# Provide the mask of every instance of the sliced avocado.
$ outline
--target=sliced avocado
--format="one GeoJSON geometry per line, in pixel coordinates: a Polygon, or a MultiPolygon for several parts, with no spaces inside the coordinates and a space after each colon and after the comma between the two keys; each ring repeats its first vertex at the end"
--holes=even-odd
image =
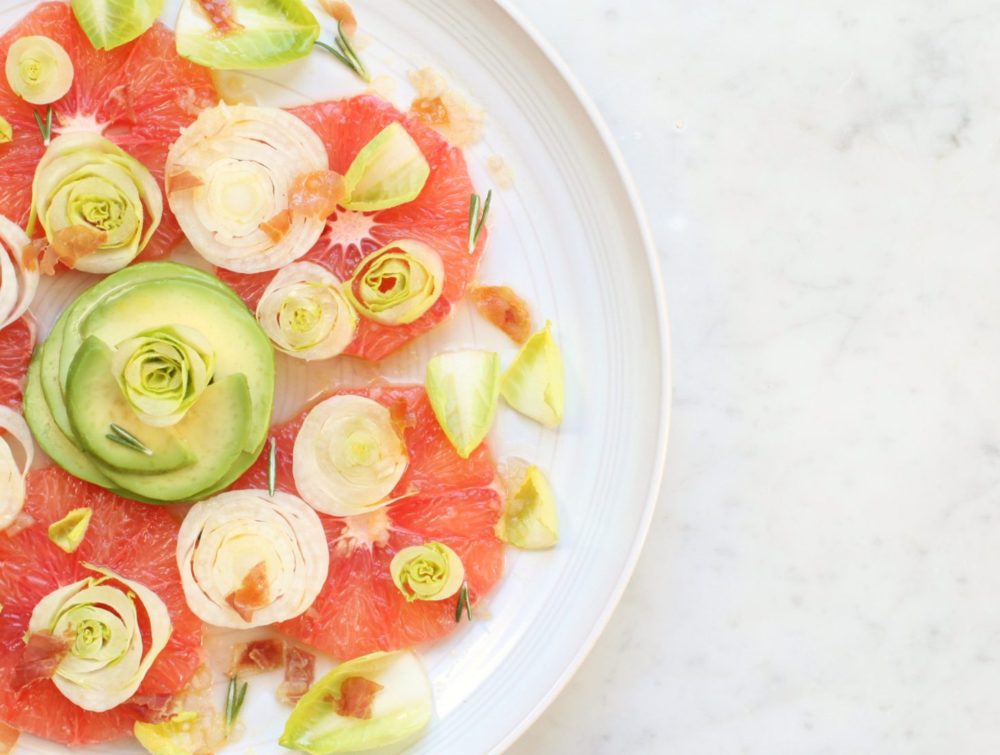
{"type": "Polygon", "coordinates": [[[42,361],[37,353],[29,368],[27,384],[24,396],[24,414],[36,441],[43,451],[59,466],[76,477],[103,487],[109,487],[113,484],[100,472],[94,464],[56,425],[42,391],[40,372],[42,368],[42,361]]]}
{"type": "Polygon", "coordinates": [[[60,318],[56,323],[53,329],[43,344],[39,347],[36,357],[40,359],[40,376],[42,392],[49,407],[49,411],[54,421],[64,435],[72,432],[60,384],[57,377],[59,368],[58,362],[62,338],[64,321],[60,318]],[[51,375],[53,379],[46,379],[46,375],[51,375]]]}
{"type": "Polygon", "coordinates": [[[252,421],[252,406],[247,380],[242,374],[233,374],[218,380],[208,387],[182,421],[172,429],[196,459],[194,464],[176,470],[153,475],[124,473],[101,463],[97,465],[115,487],[144,498],[167,502],[187,500],[216,484],[227,474],[243,453],[243,446],[252,421]]]}
{"type": "Polygon", "coordinates": [[[197,460],[176,434],[173,427],[163,428],[150,426],[141,421],[126,400],[112,372],[113,351],[99,338],[91,337],[85,341],[75,357],[69,374],[66,404],[74,436],[84,450],[98,461],[121,471],[142,474],[154,474],[172,471],[192,464],[197,460]],[[151,451],[149,455],[109,439],[113,425],[119,426],[138,439],[151,451]]]}
{"type": "Polygon", "coordinates": [[[147,281],[118,291],[97,305],[79,324],[79,334],[84,339],[95,335],[112,347],[141,332],[166,325],[187,326],[199,331],[212,346],[215,356],[215,377],[217,381],[235,373],[246,376],[253,407],[252,419],[243,450],[254,451],[260,447],[268,433],[273,403],[275,373],[274,352],[269,340],[255,318],[242,302],[236,302],[228,295],[197,281],[169,279],[147,281]]]}

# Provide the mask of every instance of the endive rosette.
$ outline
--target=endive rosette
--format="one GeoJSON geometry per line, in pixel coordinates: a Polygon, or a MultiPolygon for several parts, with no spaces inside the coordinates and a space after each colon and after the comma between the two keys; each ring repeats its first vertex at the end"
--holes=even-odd
{"type": "Polygon", "coordinates": [[[14,93],[31,104],[46,105],[61,99],[70,89],[74,76],[73,64],[66,50],[58,43],[49,37],[34,35],[19,38],[10,46],[5,63],[5,72],[7,80],[14,93]]]}
{"type": "Polygon", "coordinates": [[[343,284],[331,273],[321,266],[310,262],[297,262],[279,271],[265,290],[256,310],[257,319],[276,347],[290,356],[308,361],[331,358],[340,354],[353,340],[358,321],[357,315],[343,293],[343,284]]]}
{"type": "Polygon", "coordinates": [[[434,541],[404,548],[397,552],[390,563],[390,573],[394,583],[407,600],[438,601],[447,599],[455,595],[461,587],[465,579],[464,565],[456,552],[444,543],[434,541]]]}
{"type": "Polygon", "coordinates": [[[52,680],[63,695],[76,705],[88,711],[103,712],[125,702],[135,693],[149,669],[168,641],[171,631],[171,623],[167,607],[157,595],[140,583],[125,578],[106,568],[84,564],[98,575],[60,588],[47,595],[34,607],[28,628],[29,633],[47,632],[70,641],[69,650],[57,668],[52,680]],[[137,603],[145,615],[143,622],[148,628],[149,645],[145,646],[137,603]]]}
{"type": "Polygon", "coordinates": [[[445,271],[440,255],[427,245],[415,240],[400,240],[371,254],[361,262],[349,284],[348,293],[353,304],[364,317],[386,325],[402,325],[416,321],[433,306],[442,294],[445,271]]]}
{"type": "Polygon", "coordinates": [[[37,266],[30,270],[26,263],[24,252],[31,241],[21,228],[4,216],[0,215],[0,291],[0,330],[17,320],[26,312],[36,293],[39,281],[39,272],[37,266]]]}
{"type": "Polygon", "coordinates": [[[315,510],[334,516],[350,516],[371,511],[388,504],[390,495],[404,474],[409,462],[407,451],[389,410],[379,402],[357,395],[338,395],[323,401],[309,412],[296,438],[293,454],[293,473],[297,490],[315,510]]]}
{"type": "Polygon", "coordinates": [[[31,434],[27,424],[21,416],[7,407],[0,405],[0,531],[13,523],[22,509],[26,498],[26,490],[25,479],[34,459],[34,446],[31,434]],[[11,441],[19,448],[19,454],[15,456],[11,441]]]}
{"type": "Polygon", "coordinates": [[[157,427],[167,427],[179,423],[208,386],[214,377],[215,357],[211,343],[198,331],[191,327],[171,325],[144,332],[119,344],[116,348],[112,360],[112,370],[124,396],[141,420],[146,424],[157,427]]]}
{"type": "Polygon", "coordinates": [[[37,221],[41,223],[49,244],[62,261],[72,268],[91,273],[110,273],[125,267],[144,249],[161,222],[163,210],[162,193],[149,170],[109,140],[95,133],[82,131],[63,134],[52,141],[36,169],[32,187],[32,203],[29,234],[37,221]]]}
{"type": "Polygon", "coordinates": [[[177,560],[188,605],[204,622],[220,627],[243,628],[262,626],[290,619],[301,614],[310,607],[326,580],[329,564],[329,550],[322,525],[316,513],[299,498],[280,492],[270,497],[266,491],[242,490],[227,492],[197,504],[186,515],[178,535],[177,560]]]}
{"type": "MultiPolygon", "coordinates": [[[[318,135],[300,119],[278,108],[223,104],[205,110],[171,147],[166,165],[169,204],[195,250],[213,264],[232,271],[247,273],[274,270],[293,262],[307,252],[321,236],[328,213],[316,210],[297,188],[309,182],[302,177],[327,174],[329,164],[326,150],[318,135]]],[[[313,181],[319,187],[330,187],[327,182],[313,181]]]]}

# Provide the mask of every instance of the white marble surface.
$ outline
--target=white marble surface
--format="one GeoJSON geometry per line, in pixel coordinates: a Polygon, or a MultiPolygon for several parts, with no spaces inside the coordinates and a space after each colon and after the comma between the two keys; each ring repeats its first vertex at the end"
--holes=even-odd
{"type": "Polygon", "coordinates": [[[673,323],[676,393],[666,487],[637,573],[609,628],[572,683],[512,753],[827,754],[991,753],[1000,751],[1000,169],[1000,5],[986,1],[632,0],[514,0],[572,65],[616,133],[646,201],[663,259],[673,323]]]}

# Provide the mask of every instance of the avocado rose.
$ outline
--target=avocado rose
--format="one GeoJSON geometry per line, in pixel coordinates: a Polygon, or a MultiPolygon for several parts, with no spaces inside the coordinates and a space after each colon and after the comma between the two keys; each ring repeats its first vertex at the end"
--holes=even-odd
{"type": "Polygon", "coordinates": [[[143,250],[160,224],[163,212],[163,200],[158,184],[143,165],[104,137],[90,132],[70,132],[54,139],[37,166],[33,182],[30,233],[36,222],[41,224],[50,247],[68,267],[91,273],[110,273],[125,267],[143,250]]]}
{"type": "Polygon", "coordinates": [[[63,313],[35,355],[25,393],[25,416],[37,442],[57,464],[76,476],[130,498],[153,503],[200,500],[230,485],[257,459],[267,438],[274,396],[274,352],[264,331],[232,290],[207,273],[176,263],[156,262],[132,266],[109,277],[82,294],[63,313]]]}

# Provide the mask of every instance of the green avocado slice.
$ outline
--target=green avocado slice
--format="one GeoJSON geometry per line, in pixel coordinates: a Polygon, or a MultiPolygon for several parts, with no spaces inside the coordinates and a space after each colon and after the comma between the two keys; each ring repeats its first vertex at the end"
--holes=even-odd
{"type": "Polygon", "coordinates": [[[233,374],[218,380],[207,388],[182,421],[172,428],[196,460],[192,465],[159,474],[139,474],[122,472],[102,463],[96,464],[102,473],[127,496],[166,502],[189,500],[220,481],[243,455],[243,447],[252,419],[250,394],[246,378],[241,374],[233,374]]]}
{"type": "Polygon", "coordinates": [[[69,374],[66,404],[74,436],[84,450],[98,461],[121,471],[142,474],[156,474],[174,470],[194,464],[197,459],[179,439],[173,428],[152,427],[141,421],[125,398],[112,372],[113,351],[97,337],[90,337],[85,341],[75,357],[69,374]],[[152,452],[148,455],[110,439],[112,423],[137,437],[152,452]]]}

